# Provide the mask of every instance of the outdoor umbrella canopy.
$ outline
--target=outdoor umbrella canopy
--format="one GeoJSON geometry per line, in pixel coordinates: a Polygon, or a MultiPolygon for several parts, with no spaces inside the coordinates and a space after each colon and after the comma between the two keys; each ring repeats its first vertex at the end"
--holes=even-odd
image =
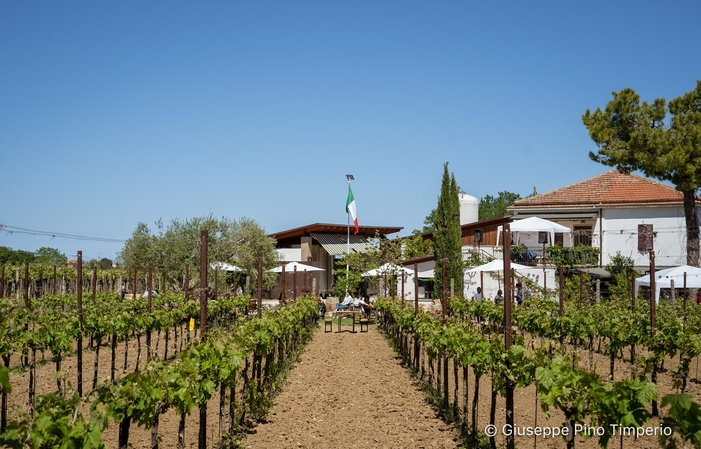
{"type": "Polygon", "coordinates": [[[372,277],[381,276],[387,274],[391,275],[394,274],[398,274],[403,271],[409,275],[413,275],[413,271],[395,264],[385,263],[385,264],[375,269],[362,273],[362,276],[368,277],[372,277]]]}
{"type": "MultiPolygon", "coordinates": [[[[466,270],[466,273],[491,272],[494,271],[504,271],[504,265],[503,260],[496,259],[488,263],[466,270]]],[[[511,268],[518,270],[527,269],[533,267],[530,267],[514,263],[511,263],[511,268]]]]}
{"type": "MultiPolygon", "coordinates": [[[[514,236],[514,242],[517,244],[526,242],[521,242],[521,234],[528,235],[533,234],[537,237],[537,232],[547,232],[549,235],[551,246],[555,240],[555,233],[562,233],[565,238],[564,245],[567,247],[572,247],[571,229],[567,227],[554,222],[537,217],[530,217],[525,219],[514,221],[510,225],[510,230],[514,236]]],[[[497,229],[497,243],[504,228],[500,225],[497,229]]]]}
{"type": "MultiPolygon", "coordinates": [[[[291,262],[284,265],[285,273],[293,273],[296,266],[297,272],[306,271],[325,271],[325,269],[311,266],[297,262],[291,262]]],[[[279,266],[267,271],[277,273],[282,273],[283,269],[283,266],[279,266]]]]}
{"type": "Polygon", "coordinates": [[[218,269],[224,271],[229,271],[234,272],[239,271],[243,271],[240,267],[230,264],[222,262],[214,262],[209,265],[213,269],[218,269]]]}
{"type": "MultiPolygon", "coordinates": [[[[685,265],[681,266],[667,269],[655,272],[655,294],[656,302],[659,303],[659,293],[661,288],[671,288],[671,281],[674,281],[675,288],[684,288],[684,273],[686,273],[686,288],[701,288],[701,268],[685,265]]],[[[650,274],[635,279],[635,286],[634,293],[637,297],[637,291],[639,286],[650,286],[650,274]]]]}

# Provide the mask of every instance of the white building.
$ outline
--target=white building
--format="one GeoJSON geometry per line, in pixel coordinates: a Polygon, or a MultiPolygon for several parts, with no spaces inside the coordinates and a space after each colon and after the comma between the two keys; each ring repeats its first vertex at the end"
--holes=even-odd
{"type": "Polygon", "coordinates": [[[508,209],[514,213],[514,220],[534,216],[547,219],[569,227],[573,231],[574,244],[585,244],[602,249],[598,266],[606,266],[617,252],[633,259],[636,267],[644,270],[649,269],[649,254],[638,251],[638,224],[649,224],[653,226],[653,239],[656,267],[668,267],[686,264],[686,229],[683,205],[683,194],[672,187],[634,174],[625,175],[615,170],[611,170],[600,175],[554,190],[517,201],[508,209]]]}

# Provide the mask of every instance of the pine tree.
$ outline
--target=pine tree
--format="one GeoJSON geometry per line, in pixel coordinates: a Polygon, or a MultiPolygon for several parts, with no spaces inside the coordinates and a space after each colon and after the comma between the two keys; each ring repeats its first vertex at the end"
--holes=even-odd
{"type": "Polygon", "coordinates": [[[449,173],[447,161],[444,165],[444,171],[442,180],[441,191],[436,209],[434,211],[434,238],[433,251],[435,260],[434,281],[434,296],[440,298],[442,293],[442,256],[446,255],[446,289],[449,289],[450,278],[454,279],[454,291],[456,295],[462,295],[462,233],[460,223],[460,208],[458,188],[454,175],[449,173]]]}

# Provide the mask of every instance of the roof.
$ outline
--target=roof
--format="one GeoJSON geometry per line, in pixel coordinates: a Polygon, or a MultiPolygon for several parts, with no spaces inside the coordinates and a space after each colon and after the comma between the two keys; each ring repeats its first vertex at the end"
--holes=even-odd
{"type": "Polygon", "coordinates": [[[365,235],[358,235],[350,234],[350,237],[346,234],[334,234],[310,233],[311,237],[318,241],[325,250],[331,255],[339,255],[346,254],[349,248],[351,253],[352,252],[366,253],[374,248],[370,243],[365,235]]]}
{"type": "Polygon", "coordinates": [[[610,207],[653,206],[674,206],[683,205],[683,194],[672,187],[650,179],[634,174],[623,174],[616,170],[612,170],[570,185],[541,194],[516,201],[507,209],[514,211],[533,209],[552,209],[610,207]]]}
{"type": "MultiPolygon", "coordinates": [[[[322,234],[347,234],[348,228],[348,224],[338,224],[316,223],[268,235],[274,238],[279,242],[287,240],[298,239],[305,236],[311,236],[311,233],[322,234]]],[[[373,236],[377,233],[383,235],[387,235],[398,232],[404,228],[402,227],[376,226],[359,226],[357,235],[373,236]]],[[[350,235],[354,235],[352,231],[350,235]]]]}

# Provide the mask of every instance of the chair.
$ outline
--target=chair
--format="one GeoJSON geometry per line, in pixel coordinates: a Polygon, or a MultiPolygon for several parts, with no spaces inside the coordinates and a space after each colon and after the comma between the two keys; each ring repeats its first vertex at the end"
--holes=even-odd
{"type": "Polygon", "coordinates": [[[360,331],[361,333],[370,331],[369,330],[369,319],[367,318],[361,318],[360,321],[360,331]]]}

